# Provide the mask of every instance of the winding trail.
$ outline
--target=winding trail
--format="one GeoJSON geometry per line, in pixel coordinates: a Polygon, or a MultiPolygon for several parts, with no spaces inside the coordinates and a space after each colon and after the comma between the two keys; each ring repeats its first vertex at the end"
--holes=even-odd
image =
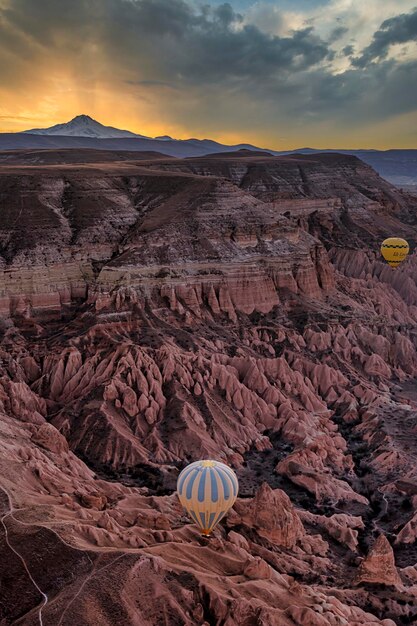
{"type": "MultiPolygon", "coordinates": [[[[9,516],[15,522],[23,526],[31,527],[38,526],[46,528],[56,536],[58,540],[71,549],[79,551],[86,555],[91,565],[91,569],[82,582],[76,592],[68,602],[61,613],[59,620],[56,626],[62,626],[63,620],[68,611],[75,601],[81,594],[87,584],[98,574],[103,570],[114,565],[118,561],[127,556],[133,554],[140,556],[145,553],[146,555],[146,550],[139,549],[129,550],[120,555],[120,548],[113,548],[106,551],[109,555],[113,552],[119,553],[114,559],[98,568],[91,559],[87,551],[83,550],[76,546],[72,545],[66,541],[54,530],[47,525],[34,523],[30,523],[17,519],[14,515],[16,512],[25,510],[21,508],[15,508],[12,503],[12,499],[9,493],[5,487],[0,486],[0,496],[3,491],[8,501],[8,509],[5,513],[4,510],[0,521],[5,531],[5,536],[6,542],[11,551],[20,559],[29,578],[33,585],[42,597],[43,601],[38,611],[39,622],[40,626],[44,626],[43,617],[43,611],[49,600],[48,596],[39,586],[33,577],[30,571],[26,560],[14,547],[10,542],[9,532],[5,521],[9,516]]],[[[60,524],[70,524],[73,522],[56,522],[60,524]]]]}
{"type": "Polygon", "coordinates": [[[14,509],[11,497],[7,490],[3,487],[0,488],[7,497],[8,501],[9,509],[1,518],[0,521],[4,529],[6,542],[11,551],[20,559],[29,578],[35,588],[43,598],[43,601],[38,611],[39,622],[40,626],[44,626],[43,623],[42,612],[48,601],[48,596],[39,586],[33,577],[29,569],[29,567],[25,559],[11,543],[6,522],[7,517],[11,517],[14,519],[13,515],[14,509]]]}

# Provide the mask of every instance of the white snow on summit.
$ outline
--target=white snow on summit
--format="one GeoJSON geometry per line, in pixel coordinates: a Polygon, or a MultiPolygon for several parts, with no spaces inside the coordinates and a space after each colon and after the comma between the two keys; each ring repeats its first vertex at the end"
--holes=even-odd
{"type": "Polygon", "coordinates": [[[22,132],[28,134],[62,136],[89,137],[98,139],[115,138],[149,138],[126,130],[122,130],[112,127],[103,125],[87,115],[78,115],[69,122],[60,124],[44,129],[33,129],[22,132]]]}

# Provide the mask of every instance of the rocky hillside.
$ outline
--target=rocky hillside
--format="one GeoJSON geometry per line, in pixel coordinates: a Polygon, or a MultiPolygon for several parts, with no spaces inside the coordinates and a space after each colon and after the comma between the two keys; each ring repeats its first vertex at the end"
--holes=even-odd
{"type": "Polygon", "coordinates": [[[0,305],[0,625],[143,626],[313,626],[413,624],[417,618],[417,311],[417,200],[398,191],[357,158],[330,154],[298,157],[243,156],[239,154],[198,159],[65,164],[0,166],[0,305]],[[240,480],[240,498],[212,539],[203,539],[184,516],[175,494],[176,477],[187,461],[209,456],[232,464],[240,480]],[[382,263],[378,250],[380,240],[392,234],[407,238],[413,254],[397,271],[382,263]]]}

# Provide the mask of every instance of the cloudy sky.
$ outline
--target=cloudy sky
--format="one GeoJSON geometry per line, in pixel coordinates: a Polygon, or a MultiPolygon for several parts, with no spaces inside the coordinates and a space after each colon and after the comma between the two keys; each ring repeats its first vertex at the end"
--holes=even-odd
{"type": "Polygon", "coordinates": [[[0,0],[0,131],[9,132],[61,123],[83,112],[102,122],[151,136],[166,134],[179,138],[208,137],[225,142],[248,141],[261,146],[279,149],[303,147],[368,148],[417,147],[417,0],[235,0],[227,3],[215,0],[0,0]]]}

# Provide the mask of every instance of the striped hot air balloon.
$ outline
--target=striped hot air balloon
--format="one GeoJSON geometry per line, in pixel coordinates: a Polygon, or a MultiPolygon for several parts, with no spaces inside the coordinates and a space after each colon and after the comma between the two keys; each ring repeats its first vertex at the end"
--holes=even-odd
{"type": "Polygon", "coordinates": [[[193,521],[200,527],[203,535],[208,536],[221,519],[225,516],[236,500],[238,492],[238,480],[233,470],[223,463],[213,460],[201,460],[190,464],[179,474],[177,485],[179,500],[193,521]]]}
{"type": "Polygon", "coordinates": [[[401,238],[393,237],[387,239],[382,243],[381,247],[381,251],[382,255],[387,262],[390,266],[395,268],[399,266],[406,258],[409,252],[409,245],[407,241],[401,238]]]}

